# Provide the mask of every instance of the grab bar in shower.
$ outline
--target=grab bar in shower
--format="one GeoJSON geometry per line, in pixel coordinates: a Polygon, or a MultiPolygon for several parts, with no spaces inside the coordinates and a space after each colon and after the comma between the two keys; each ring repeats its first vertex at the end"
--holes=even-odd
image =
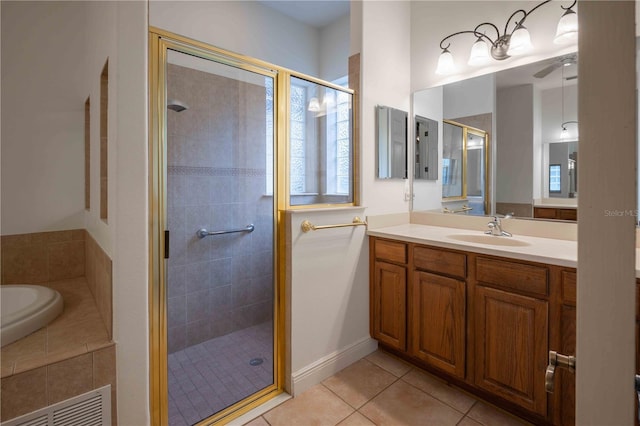
{"type": "Polygon", "coordinates": [[[306,220],[301,223],[301,227],[302,231],[306,233],[313,230],[313,231],[321,229],[337,228],[344,227],[349,227],[358,226],[362,225],[365,226],[368,224],[360,218],[356,216],[351,223],[344,224],[324,225],[319,226],[314,224],[307,220],[306,220]]]}
{"type": "Polygon", "coordinates": [[[228,234],[232,233],[247,232],[249,233],[254,231],[255,227],[252,223],[244,228],[228,230],[214,231],[209,231],[205,228],[199,229],[196,234],[199,238],[203,238],[208,236],[217,235],[228,234]]]}

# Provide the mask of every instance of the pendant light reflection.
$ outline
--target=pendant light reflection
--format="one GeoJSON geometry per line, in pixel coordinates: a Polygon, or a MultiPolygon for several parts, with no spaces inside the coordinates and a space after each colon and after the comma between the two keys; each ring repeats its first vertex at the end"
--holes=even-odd
{"type": "Polygon", "coordinates": [[[308,111],[315,112],[317,112],[321,110],[319,101],[317,97],[312,97],[309,102],[308,109],[308,111]]]}

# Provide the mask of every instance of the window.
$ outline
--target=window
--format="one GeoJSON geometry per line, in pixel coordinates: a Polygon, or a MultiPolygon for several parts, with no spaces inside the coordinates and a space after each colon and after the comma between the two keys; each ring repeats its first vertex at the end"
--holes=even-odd
{"type": "Polygon", "coordinates": [[[290,190],[291,194],[301,194],[306,192],[306,142],[307,88],[301,84],[296,84],[292,81],[291,87],[290,112],[290,182],[290,190]]]}
{"type": "Polygon", "coordinates": [[[561,193],[561,164],[553,164],[549,166],[549,193],[561,193]]]}
{"type": "MultiPolygon", "coordinates": [[[[349,89],[341,90],[332,86],[306,80],[292,76],[290,90],[290,142],[289,147],[290,205],[331,204],[353,203],[353,183],[352,94],[349,89]]],[[[346,84],[346,77],[337,82],[346,84]]]]}
{"type": "Polygon", "coordinates": [[[266,103],[265,107],[266,125],[266,183],[265,194],[272,195],[274,190],[273,185],[274,147],[274,79],[271,77],[265,77],[265,97],[266,103]]]}

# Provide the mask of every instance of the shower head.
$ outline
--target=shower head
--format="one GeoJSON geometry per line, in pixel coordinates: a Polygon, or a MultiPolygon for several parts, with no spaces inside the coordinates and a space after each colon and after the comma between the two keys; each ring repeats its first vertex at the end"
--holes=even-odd
{"type": "Polygon", "coordinates": [[[177,112],[181,112],[188,109],[189,108],[189,106],[180,101],[172,99],[168,100],[167,108],[173,111],[177,112]]]}

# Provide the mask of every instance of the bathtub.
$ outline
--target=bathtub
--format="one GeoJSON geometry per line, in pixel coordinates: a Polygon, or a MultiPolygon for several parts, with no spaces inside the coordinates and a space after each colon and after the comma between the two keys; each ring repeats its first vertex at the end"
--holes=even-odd
{"type": "Polygon", "coordinates": [[[46,287],[34,285],[0,285],[0,301],[1,305],[0,316],[0,346],[5,346],[43,327],[55,319],[63,310],[63,299],[59,292],[46,287]]]}

